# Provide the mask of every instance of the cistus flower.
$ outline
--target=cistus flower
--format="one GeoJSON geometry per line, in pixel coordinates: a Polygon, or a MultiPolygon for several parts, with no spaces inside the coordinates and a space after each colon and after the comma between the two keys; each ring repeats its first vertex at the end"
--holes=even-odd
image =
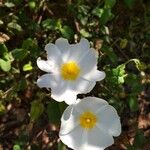
{"type": "Polygon", "coordinates": [[[59,136],[62,142],[68,146],[69,147],[76,150],[103,150],[107,147],[113,144],[114,142],[113,136],[119,136],[121,132],[121,128],[120,119],[115,108],[111,106],[104,100],[99,98],[93,97],[86,97],[81,100],[77,100],[75,104],[68,106],[64,112],[61,119],[61,126],[59,136]]]}
{"type": "Polygon", "coordinates": [[[37,58],[37,64],[40,69],[48,73],[43,75],[37,80],[37,85],[42,88],[44,87],[49,88],[51,88],[51,97],[57,101],[62,102],[60,101],[64,101],[68,104],[73,104],[76,100],[77,94],[82,93],[87,93],[91,91],[95,85],[97,80],[98,81],[99,81],[105,78],[105,73],[97,70],[97,59],[98,57],[95,51],[91,48],[90,47],[90,43],[85,39],[81,39],[79,43],[75,44],[69,44],[67,39],[61,38],[60,38],[56,40],[55,44],[50,43],[45,46],[45,49],[47,53],[47,60],[41,60],[41,58],[37,58]]]}

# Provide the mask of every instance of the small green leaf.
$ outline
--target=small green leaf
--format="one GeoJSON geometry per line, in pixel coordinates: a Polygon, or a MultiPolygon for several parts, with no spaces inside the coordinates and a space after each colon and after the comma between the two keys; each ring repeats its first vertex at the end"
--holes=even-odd
{"type": "Polygon", "coordinates": [[[24,65],[23,67],[23,71],[31,71],[33,68],[31,62],[29,62],[29,63],[24,65]]]}
{"type": "Polygon", "coordinates": [[[5,107],[0,100],[0,115],[4,113],[6,109],[5,108],[5,107]]]}
{"type": "Polygon", "coordinates": [[[72,29],[68,26],[64,25],[66,26],[63,26],[60,30],[63,37],[69,39],[73,37],[74,33],[72,29]]]}
{"type": "Polygon", "coordinates": [[[10,61],[6,61],[2,59],[0,59],[0,67],[3,71],[8,72],[11,68],[11,62],[10,61]]]}
{"type": "Polygon", "coordinates": [[[138,59],[132,59],[129,61],[133,61],[135,63],[136,67],[139,71],[143,71],[146,67],[144,63],[140,62],[140,60],[138,59]]]}
{"type": "Polygon", "coordinates": [[[38,43],[37,45],[37,40],[35,39],[27,38],[27,39],[23,41],[22,48],[23,49],[24,49],[29,52],[30,52],[31,56],[37,57],[35,56],[37,56],[39,52],[38,43]]]}
{"type": "Polygon", "coordinates": [[[21,150],[21,147],[20,146],[16,144],[16,145],[13,146],[13,150],[21,150]]]}
{"type": "Polygon", "coordinates": [[[124,0],[124,2],[127,6],[128,8],[132,9],[135,2],[135,0],[124,0]]]}
{"type": "Polygon", "coordinates": [[[111,13],[111,9],[107,8],[105,8],[102,14],[100,20],[100,22],[103,26],[105,24],[112,19],[114,15],[111,13]]]}
{"type": "Polygon", "coordinates": [[[83,37],[87,37],[85,38],[91,37],[91,34],[87,31],[84,29],[82,29],[81,28],[80,33],[83,37]]]}
{"type": "Polygon", "coordinates": [[[61,114],[60,111],[58,103],[54,101],[52,101],[48,104],[47,108],[47,112],[49,120],[51,123],[56,123],[56,124],[60,123],[61,114]]]}
{"type": "Polygon", "coordinates": [[[56,30],[57,28],[57,20],[53,19],[47,19],[42,22],[42,26],[44,29],[51,30],[56,30]]]}
{"type": "Polygon", "coordinates": [[[24,49],[19,49],[17,48],[12,51],[12,56],[15,58],[13,59],[22,60],[27,56],[28,52],[28,51],[24,49]]]}
{"type": "Polygon", "coordinates": [[[128,98],[128,102],[129,104],[130,110],[134,112],[138,110],[138,104],[137,97],[133,96],[131,96],[128,98]]]}
{"type": "Polygon", "coordinates": [[[133,145],[137,148],[142,148],[146,140],[145,136],[144,135],[143,131],[139,130],[138,131],[135,136],[134,143],[133,145]]]}
{"type": "Polygon", "coordinates": [[[20,32],[23,30],[21,26],[15,22],[9,22],[11,23],[7,23],[9,24],[7,25],[9,29],[13,31],[20,32]]]}
{"type": "Polygon", "coordinates": [[[5,44],[4,43],[0,43],[0,56],[3,58],[6,53],[8,53],[8,50],[5,44]]]}
{"type": "Polygon", "coordinates": [[[127,44],[128,44],[128,40],[126,39],[121,39],[120,44],[120,46],[122,49],[126,48],[127,44]]]}
{"type": "Polygon", "coordinates": [[[32,102],[31,105],[30,116],[31,114],[31,121],[35,121],[40,117],[44,110],[44,105],[39,101],[36,100],[32,102]]]}
{"type": "Polygon", "coordinates": [[[116,1],[117,0],[105,0],[105,8],[111,8],[115,5],[116,1]]]}

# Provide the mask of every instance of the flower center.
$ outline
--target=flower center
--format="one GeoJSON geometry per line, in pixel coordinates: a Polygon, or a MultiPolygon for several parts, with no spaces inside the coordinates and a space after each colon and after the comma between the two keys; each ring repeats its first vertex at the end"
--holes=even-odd
{"type": "Polygon", "coordinates": [[[68,61],[70,62],[64,63],[61,67],[61,75],[64,80],[76,80],[80,73],[80,68],[77,63],[73,61],[68,61]]]}
{"type": "Polygon", "coordinates": [[[93,128],[96,124],[97,120],[97,118],[95,114],[91,112],[84,112],[84,113],[80,115],[79,119],[80,125],[82,128],[89,129],[93,128]]]}

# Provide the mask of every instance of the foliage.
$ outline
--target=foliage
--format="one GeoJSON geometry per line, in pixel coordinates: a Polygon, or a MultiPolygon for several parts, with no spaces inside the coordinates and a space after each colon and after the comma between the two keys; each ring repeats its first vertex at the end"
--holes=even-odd
{"type": "MultiPolygon", "coordinates": [[[[138,129],[140,114],[147,116],[147,109],[148,97],[150,79],[148,74],[149,70],[149,50],[148,41],[150,40],[149,21],[149,2],[144,0],[125,0],[121,1],[117,0],[78,0],[74,1],[70,0],[52,0],[51,2],[47,0],[31,0],[27,1],[19,0],[2,0],[0,3],[0,146],[4,147],[8,149],[20,150],[29,146],[32,149],[42,149],[45,145],[45,148],[62,150],[66,148],[58,139],[58,133],[61,114],[66,107],[65,103],[57,104],[50,98],[50,90],[46,89],[41,90],[37,87],[36,82],[37,78],[42,74],[37,67],[36,61],[39,56],[46,58],[43,51],[46,43],[55,41],[59,37],[67,38],[72,43],[84,37],[91,41],[91,46],[94,47],[99,54],[99,59],[98,68],[105,71],[107,75],[103,82],[97,84],[93,91],[88,94],[104,98],[117,109],[122,120],[123,132],[129,133],[125,127],[125,123],[126,118],[137,127],[134,131],[133,144],[125,144],[122,140],[116,149],[121,149],[120,145],[122,144],[130,150],[139,149],[143,148],[147,141],[147,137],[144,132],[148,128],[143,126],[142,131],[138,129]],[[43,143],[39,142],[38,136],[50,139],[48,144],[43,139],[43,143]],[[11,129],[15,126],[16,131],[12,136],[11,129]],[[16,119],[16,122],[11,123],[16,119]]],[[[86,95],[78,95],[82,97],[86,95]]]]}

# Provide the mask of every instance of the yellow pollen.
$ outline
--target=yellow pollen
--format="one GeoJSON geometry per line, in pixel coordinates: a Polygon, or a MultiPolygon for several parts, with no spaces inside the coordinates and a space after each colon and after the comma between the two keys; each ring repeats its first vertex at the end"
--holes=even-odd
{"type": "Polygon", "coordinates": [[[61,67],[61,75],[64,80],[76,80],[80,73],[80,69],[77,63],[73,61],[68,61],[70,62],[64,63],[61,67]]]}
{"type": "Polygon", "coordinates": [[[97,123],[97,119],[95,114],[91,112],[84,112],[84,113],[80,115],[79,119],[80,125],[81,127],[86,129],[90,129],[94,127],[95,127],[96,123],[97,123]]]}

